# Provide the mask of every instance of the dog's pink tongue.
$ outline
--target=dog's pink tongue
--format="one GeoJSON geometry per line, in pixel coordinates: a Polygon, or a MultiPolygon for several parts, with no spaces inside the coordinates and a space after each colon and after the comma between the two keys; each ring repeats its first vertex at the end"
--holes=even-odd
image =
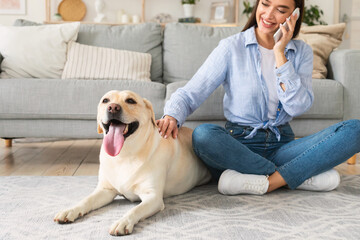
{"type": "Polygon", "coordinates": [[[111,123],[109,130],[105,137],[103,142],[105,151],[111,156],[117,156],[120,152],[124,143],[124,139],[123,132],[125,128],[125,124],[117,125],[111,123]]]}

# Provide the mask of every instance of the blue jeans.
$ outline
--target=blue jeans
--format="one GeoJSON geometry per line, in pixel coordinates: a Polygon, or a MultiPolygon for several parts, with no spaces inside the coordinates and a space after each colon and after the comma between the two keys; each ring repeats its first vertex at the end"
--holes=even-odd
{"type": "Polygon", "coordinates": [[[252,139],[243,138],[248,135],[253,128],[229,122],[226,123],[225,129],[217,125],[211,124],[203,124],[197,127],[193,133],[193,147],[196,154],[208,167],[214,179],[218,179],[223,171],[227,169],[235,170],[241,173],[265,175],[270,175],[276,171],[278,171],[291,189],[295,189],[307,179],[330,169],[345,161],[352,156],[360,151],[360,120],[349,120],[338,123],[312,135],[300,139],[294,140],[294,134],[289,124],[278,126],[281,136],[280,142],[276,139],[276,135],[270,129],[260,129],[252,139]]]}

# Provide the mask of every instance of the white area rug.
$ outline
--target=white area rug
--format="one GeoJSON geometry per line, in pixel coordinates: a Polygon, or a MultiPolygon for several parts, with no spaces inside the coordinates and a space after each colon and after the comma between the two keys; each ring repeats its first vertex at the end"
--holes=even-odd
{"type": "Polygon", "coordinates": [[[76,203],[91,192],[96,187],[97,177],[0,177],[0,239],[4,240],[13,239],[98,239],[192,239],[285,239],[360,239],[360,176],[344,176],[341,185],[336,191],[322,193],[282,189],[263,196],[223,196],[218,193],[215,185],[207,185],[199,187],[183,195],[165,199],[165,210],[148,219],[136,225],[133,234],[125,237],[113,237],[108,234],[109,226],[136,204],[118,197],[112,204],[91,213],[71,224],[60,225],[53,222],[54,215],[60,210],[76,203]]]}

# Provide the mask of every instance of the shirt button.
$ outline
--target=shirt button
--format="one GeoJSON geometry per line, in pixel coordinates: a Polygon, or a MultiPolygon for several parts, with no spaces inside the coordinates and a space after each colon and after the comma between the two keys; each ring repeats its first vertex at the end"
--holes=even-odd
{"type": "Polygon", "coordinates": [[[276,75],[279,77],[282,75],[279,73],[276,75]]]}

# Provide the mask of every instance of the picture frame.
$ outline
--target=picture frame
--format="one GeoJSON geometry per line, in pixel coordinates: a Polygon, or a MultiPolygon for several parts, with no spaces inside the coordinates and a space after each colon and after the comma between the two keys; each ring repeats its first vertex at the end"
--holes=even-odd
{"type": "Polygon", "coordinates": [[[212,2],[211,7],[211,18],[210,23],[215,24],[221,24],[226,23],[229,21],[229,17],[230,11],[229,13],[230,8],[230,4],[228,1],[224,1],[222,2],[212,2]]]}
{"type": "Polygon", "coordinates": [[[26,0],[0,0],[0,14],[4,14],[25,15],[26,13],[26,0]]]}

